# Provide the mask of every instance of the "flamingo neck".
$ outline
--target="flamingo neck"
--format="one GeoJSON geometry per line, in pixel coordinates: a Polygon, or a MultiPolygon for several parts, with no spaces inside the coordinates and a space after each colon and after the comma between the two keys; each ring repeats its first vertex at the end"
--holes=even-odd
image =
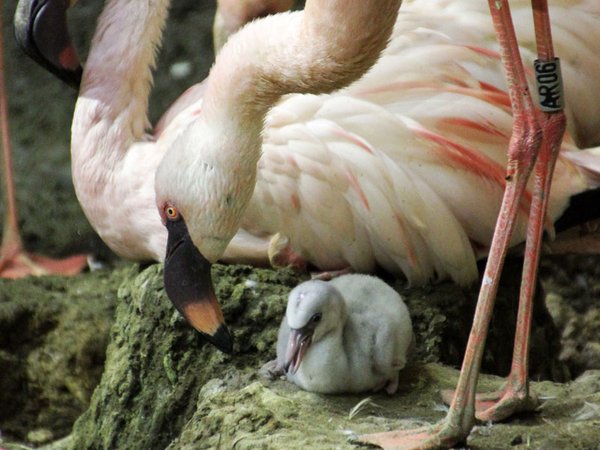
{"type": "Polygon", "coordinates": [[[271,16],[247,26],[230,39],[219,55],[210,75],[203,107],[206,120],[233,120],[248,125],[253,121],[260,128],[267,111],[284,95],[290,93],[327,93],[346,86],[361,77],[376,61],[389,40],[401,2],[400,0],[314,0],[307,3],[304,11],[271,16]]]}
{"type": "Polygon", "coordinates": [[[162,33],[168,14],[170,0],[153,0],[142,2],[136,2],[125,0],[109,0],[99,19],[85,66],[80,92],[74,115],[72,131],[72,149],[74,153],[87,151],[109,155],[117,159],[123,156],[135,141],[144,139],[144,135],[150,126],[147,114],[149,94],[152,82],[152,70],[155,64],[155,57],[162,37],[162,33]]]}
{"type": "Polygon", "coordinates": [[[166,233],[157,214],[154,199],[153,176],[165,150],[145,134],[150,124],[147,116],[148,100],[156,54],[168,14],[169,0],[132,1],[128,0],[108,0],[98,22],[85,66],[80,92],[74,113],[71,141],[72,171],[74,187],[80,203],[90,223],[106,243],[118,254],[127,258],[145,260],[162,258],[166,241],[166,233]],[[141,233],[148,237],[143,240],[138,239],[141,233]]]}
{"type": "Polygon", "coordinates": [[[199,119],[189,124],[169,151],[157,171],[156,180],[157,202],[168,201],[178,205],[187,221],[190,234],[201,253],[211,262],[222,256],[227,244],[237,231],[254,189],[261,150],[261,133],[267,111],[284,95],[290,93],[326,93],[345,86],[363,75],[375,62],[387,44],[397,17],[400,0],[308,0],[304,11],[274,15],[249,24],[228,40],[210,73],[199,119]]]}
{"type": "Polygon", "coordinates": [[[261,133],[267,112],[283,95],[291,93],[327,93],[346,86],[361,77],[376,61],[388,42],[401,4],[400,0],[315,0],[307,2],[304,11],[278,14],[250,24],[231,37],[219,55],[210,73],[202,108],[202,115],[208,129],[221,131],[235,145],[228,145],[229,164],[233,167],[242,167],[250,181],[254,179],[262,143],[261,133]]]}

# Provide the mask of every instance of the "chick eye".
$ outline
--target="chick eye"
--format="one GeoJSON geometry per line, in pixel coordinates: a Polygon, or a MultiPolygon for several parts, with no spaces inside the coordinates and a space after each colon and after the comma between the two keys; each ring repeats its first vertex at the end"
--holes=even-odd
{"type": "Polygon", "coordinates": [[[165,210],[165,215],[168,220],[173,221],[179,219],[179,214],[178,209],[173,206],[166,206],[164,212],[165,210]]]}
{"type": "Polygon", "coordinates": [[[321,313],[317,313],[312,316],[311,321],[314,323],[316,323],[320,322],[321,318],[322,318],[322,314],[321,313]]]}

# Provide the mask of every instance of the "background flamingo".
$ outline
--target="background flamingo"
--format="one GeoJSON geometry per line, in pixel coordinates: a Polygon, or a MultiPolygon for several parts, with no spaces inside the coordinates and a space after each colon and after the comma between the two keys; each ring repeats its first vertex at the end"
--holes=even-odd
{"type": "MultiPolygon", "coordinates": [[[[4,222],[3,243],[0,255],[0,277],[16,277],[31,274],[74,274],[87,265],[86,256],[80,255],[62,260],[55,260],[23,251],[23,246],[17,223],[15,193],[11,159],[3,163],[3,169],[8,170],[2,180],[12,186],[3,190],[8,197],[3,201],[7,212],[3,217],[4,222]]],[[[82,222],[71,216],[79,212],[79,208],[70,208],[69,193],[61,191],[50,194],[57,197],[58,205],[52,205],[52,209],[62,222],[68,220],[68,226],[61,226],[70,242],[64,243],[60,237],[54,236],[54,241],[43,237],[49,226],[42,226],[31,220],[31,206],[23,196],[20,200],[24,203],[23,216],[27,216],[25,237],[29,241],[39,241],[47,252],[56,252],[52,243],[64,251],[65,246],[74,251],[85,247],[86,252],[108,256],[106,251],[82,222]]],[[[74,87],[78,88],[81,72],[76,58],[77,54],[66,35],[61,39],[55,36],[62,28],[54,23],[41,20],[43,26],[30,35],[25,32],[18,38],[22,41],[31,38],[27,51],[36,61],[74,87]],[[45,33],[53,33],[56,40],[68,45],[74,59],[63,61],[71,67],[59,67],[44,61],[48,60],[58,65],[57,57],[63,48],[42,45],[47,41],[45,33]],[[40,49],[55,53],[50,55],[40,53],[40,49]],[[35,42],[35,37],[43,43],[38,46],[35,42]]],[[[263,15],[280,8],[275,0],[247,0],[245,10],[226,3],[218,8],[218,16],[227,18],[228,23],[238,23],[240,27],[244,22],[254,18],[251,14],[263,15]]],[[[38,135],[44,134],[47,139],[61,141],[60,131],[54,131],[61,126],[61,110],[48,105],[44,110],[28,114],[27,123],[38,123],[38,135]]],[[[18,111],[24,108],[24,98],[35,97],[40,85],[30,86],[21,71],[30,69],[26,64],[21,64],[24,58],[19,58],[8,70],[7,77],[13,72],[19,73],[19,82],[12,82],[8,91],[14,94],[11,107],[18,111]],[[21,95],[24,89],[31,95],[21,95]]],[[[25,131],[18,134],[19,147],[25,147],[19,156],[22,165],[27,164],[29,171],[38,177],[49,177],[48,173],[41,171],[37,161],[43,158],[34,147],[43,148],[42,154],[49,152],[44,143],[36,144],[36,140],[25,131]]],[[[162,126],[176,116],[175,111],[185,98],[184,94],[172,106],[155,127],[156,134],[160,134],[162,126]]],[[[59,190],[66,183],[63,190],[68,191],[71,183],[70,178],[58,176],[49,189],[59,190]]],[[[92,4],[75,11],[74,21],[82,20],[82,16],[93,14],[92,4]]],[[[20,3],[20,10],[15,19],[16,23],[24,21],[29,13],[27,3],[20,3]]],[[[52,80],[43,83],[43,96],[51,99],[55,94],[52,80]]],[[[3,148],[5,158],[10,157],[9,134],[3,133],[7,143],[3,148]]],[[[236,30],[229,28],[218,33],[223,37],[236,30]]],[[[164,77],[158,80],[159,86],[157,91],[164,91],[164,77]]],[[[48,164],[60,164],[56,157],[52,156],[53,161],[48,164]]],[[[78,40],[82,40],[82,30],[77,30],[78,40]]],[[[210,51],[202,56],[206,60],[211,58],[210,51]]],[[[62,173],[55,168],[50,175],[62,173]]],[[[36,189],[37,183],[32,183],[29,188],[36,189]]],[[[24,29],[17,23],[16,30],[24,29]]],[[[59,15],[52,20],[62,20],[59,15]]],[[[57,85],[55,90],[64,88],[57,85]]],[[[35,181],[36,176],[30,175],[35,181]]]]}
{"type": "Polygon", "coordinates": [[[85,255],[77,255],[62,259],[53,259],[25,251],[18,225],[18,220],[13,173],[12,152],[9,124],[4,63],[4,37],[3,33],[4,17],[3,11],[4,5],[0,0],[0,133],[2,137],[2,171],[5,213],[3,217],[4,221],[2,240],[0,247],[0,277],[7,278],[17,278],[29,275],[44,275],[49,274],[72,275],[81,271],[87,264],[87,259],[85,255]]]}

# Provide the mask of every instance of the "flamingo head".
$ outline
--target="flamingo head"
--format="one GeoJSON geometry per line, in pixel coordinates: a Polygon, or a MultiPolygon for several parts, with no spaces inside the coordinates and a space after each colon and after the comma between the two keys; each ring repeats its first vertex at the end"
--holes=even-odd
{"type": "Polygon", "coordinates": [[[239,228],[242,216],[253,192],[256,170],[256,161],[243,168],[236,159],[236,151],[231,151],[233,144],[226,136],[216,132],[199,120],[177,139],[163,159],[156,173],[155,184],[157,207],[168,232],[164,274],[166,291],[171,300],[193,326],[206,335],[222,350],[231,346],[229,334],[219,330],[224,329],[223,318],[215,295],[211,277],[211,264],[222,257],[228,244],[239,228]],[[219,333],[221,342],[215,342],[215,333],[219,333]]]}
{"type": "Polygon", "coordinates": [[[71,87],[78,89],[81,81],[82,70],[78,56],[69,34],[66,16],[67,11],[77,0],[19,0],[16,10],[14,20],[15,37],[18,43],[25,53],[43,67],[55,75],[71,87]]]}
{"type": "Polygon", "coordinates": [[[337,328],[342,326],[342,320],[345,314],[344,302],[338,290],[329,283],[321,280],[310,280],[299,285],[290,292],[286,312],[286,320],[289,327],[289,334],[284,364],[284,369],[292,374],[297,371],[307,351],[312,344],[318,342],[337,328]]]}

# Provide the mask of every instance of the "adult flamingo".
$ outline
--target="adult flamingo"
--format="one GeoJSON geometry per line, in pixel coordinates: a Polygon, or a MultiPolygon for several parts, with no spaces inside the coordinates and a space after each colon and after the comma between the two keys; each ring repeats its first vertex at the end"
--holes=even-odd
{"type": "MultiPolygon", "coordinates": [[[[395,273],[403,271],[413,283],[423,282],[435,275],[466,284],[476,278],[475,258],[486,253],[503,187],[502,172],[511,119],[498,54],[489,48],[494,33],[479,2],[441,2],[437,0],[406,4],[390,46],[368,76],[340,94],[329,97],[296,96],[278,106],[269,114],[256,194],[242,224],[246,232],[233,241],[224,257],[229,260],[267,263],[268,236],[281,231],[297,254],[323,270],[351,266],[360,271],[372,271],[377,264],[395,273]],[[402,187],[408,200],[396,201],[395,192],[384,192],[392,212],[374,217],[364,213],[365,196],[357,183],[356,168],[366,164],[381,168],[383,158],[389,158],[398,172],[386,175],[410,181],[402,187]],[[319,202],[307,203],[298,211],[297,202],[330,170],[337,171],[329,182],[342,181],[325,201],[337,205],[338,209],[320,212],[306,208],[319,202]],[[457,171],[452,183],[461,187],[460,196],[451,199],[438,173],[457,171]],[[453,226],[442,233],[426,233],[422,225],[432,226],[438,223],[453,226]],[[342,144],[361,151],[347,154],[336,149],[342,144]],[[409,142],[411,146],[383,145],[378,141],[409,142]],[[303,144],[311,147],[296,158],[289,149],[302,150],[303,144]],[[364,151],[364,145],[379,146],[377,153],[364,151]],[[445,105],[459,101],[463,112],[445,105]],[[440,252],[441,242],[453,250],[440,252]],[[425,56],[431,62],[427,65],[418,64],[425,56]],[[425,164],[433,170],[417,172],[425,164]],[[358,127],[362,117],[368,126],[358,127]]],[[[151,134],[147,132],[146,108],[154,53],[165,16],[149,12],[142,46],[114,46],[117,39],[129,42],[133,20],[141,21],[142,11],[127,17],[116,5],[106,9],[99,24],[97,36],[108,26],[112,33],[94,40],[86,67],[87,80],[75,113],[72,144],[74,179],[81,203],[93,226],[116,253],[133,260],[163,260],[167,236],[155,212],[151,177],[166,148],[185,125],[196,119],[206,84],[195,85],[182,95],[160,120],[151,134]],[[105,53],[115,61],[129,60],[127,66],[107,59],[105,53]],[[112,208],[123,199],[125,208],[112,208]]],[[[596,138],[593,118],[600,116],[600,108],[587,93],[591,78],[600,68],[590,56],[590,43],[599,37],[590,14],[598,9],[591,1],[577,10],[559,9],[561,35],[559,43],[565,51],[572,47],[572,28],[588,27],[580,49],[567,64],[567,92],[577,100],[578,110],[569,110],[576,139],[583,145],[596,138]]],[[[551,217],[556,220],[571,195],[588,187],[580,172],[563,157],[559,164],[560,189],[552,193],[551,217]]],[[[64,3],[61,14],[37,17],[38,29],[64,30],[64,3]]],[[[526,8],[520,3],[517,10],[519,29],[527,30],[526,8]]],[[[59,54],[74,55],[68,44],[45,65],[60,66],[59,54]]],[[[72,76],[68,66],[53,70],[60,76],[72,76]]],[[[28,13],[20,23],[25,30],[35,17],[28,13]]],[[[524,239],[524,226],[519,227],[514,243],[524,239]]],[[[238,22],[250,17],[226,12],[238,22]]],[[[370,183],[377,184],[380,174],[375,172],[370,183]]],[[[272,0],[266,0],[267,8],[274,8],[272,0]]]]}
{"type": "MultiPolygon", "coordinates": [[[[98,76],[93,83],[84,83],[72,128],[78,130],[78,122],[89,119],[88,114],[100,114],[89,123],[91,134],[109,130],[96,144],[88,139],[81,143],[75,130],[72,147],[73,167],[79,167],[84,173],[74,170],[73,177],[76,191],[85,212],[96,231],[115,253],[127,259],[143,261],[153,260],[160,261],[164,258],[167,239],[167,233],[155,208],[153,180],[157,166],[171,137],[191,117],[185,110],[188,105],[201,99],[204,88],[203,82],[196,84],[183,93],[164,114],[150,134],[146,110],[151,79],[150,68],[153,63],[153,52],[161,36],[157,36],[142,49],[131,65],[119,64],[119,70],[112,70],[118,65],[114,60],[103,62],[101,43],[93,43],[85,73],[87,78],[98,76]],[[109,98],[115,85],[131,81],[133,87],[118,101],[103,108],[87,98],[104,89],[100,102],[109,98]],[[86,152],[97,149],[96,157],[85,162],[86,152]],[[122,214],[115,214],[120,199],[124,199],[122,214]],[[137,79],[139,64],[143,67],[143,76],[137,79]],[[106,79],[111,79],[110,83],[102,84],[106,79]],[[91,146],[81,151],[81,146],[91,146]]],[[[71,41],[66,24],[66,11],[73,2],[49,0],[41,7],[35,0],[19,1],[15,17],[15,29],[18,42],[29,56],[72,87],[79,89],[82,73],[77,53],[71,41]]],[[[241,3],[223,0],[218,3],[215,31],[221,42],[246,22],[290,7],[290,0],[245,0],[241,3]]],[[[210,305],[204,310],[219,323],[204,324],[214,332],[221,330],[217,336],[208,336],[210,341],[226,351],[231,345],[225,328],[219,328],[222,317],[218,305],[214,303],[214,315],[210,305]]],[[[113,30],[121,24],[113,24],[110,16],[116,9],[105,11],[97,32],[103,27],[113,30]]],[[[160,28],[166,17],[166,11],[148,17],[160,28]]],[[[145,13],[137,10],[125,18],[132,24],[145,13]]],[[[6,252],[20,247],[20,241],[7,239],[6,252]]],[[[247,236],[240,243],[241,247],[254,246],[253,237],[247,236]]],[[[14,272],[14,257],[7,266],[14,272]]],[[[115,37],[119,40],[120,34],[107,36],[108,41],[115,37]]],[[[18,236],[14,233],[5,233],[5,237],[18,236]]],[[[127,51],[120,46],[119,51],[127,51]]]]}
{"type": "MultiPolygon", "coordinates": [[[[417,10],[422,3],[407,5],[415,9],[397,24],[397,35],[381,61],[365,79],[337,97],[291,97],[268,115],[264,150],[253,205],[261,205],[261,217],[249,207],[243,220],[241,208],[219,225],[220,211],[208,208],[202,213],[215,214],[209,230],[219,233],[210,243],[223,247],[242,220],[246,230],[256,232],[263,257],[269,240],[260,237],[278,230],[290,238],[294,251],[325,269],[335,264],[354,265],[360,270],[372,268],[376,263],[395,271],[405,270],[413,282],[423,281],[435,273],[465,282],[475,277],[475,253],[489,240],[504,183],[502,167],[511,127],[508,96],[502,89],[498,52],[481,46],[488,34],[478,4],[461,4],[455,9],[433,2],[425,14],[417,10]],[[401,191],[399,215],[378,213],[377,186],[391,185],[393,195],[401,191]],[[335,219],[334,223],[346,227],[319,240],[314,238],[323,228],[329,209],[352,204],[356,214],[335,219]],[[439,183],[454,173],[455,192],[472,192],[466,212],[462,212],[458,201],[445,205],[451,183],[439,183]],[[283,210],[298,228],[276,230],[283,210]],[[397,165],[395,178],[378,170],[397,165]],[[446,251],[435,247],[451,239],[456,244],[446,251]],[[345,188],[337,193],[326,184],[329,180],[345,188]],[[438,235],[427,229],[448,222],[438,235]],[[348,228],[353,236],[347,242],[339,238],[348,228]],[[390,144],[402,140],[410,144],[409,149],[390,144]],[[460,103],[461,111],[453,105],[444,108],[450,99],[460,103]],[[369,166],[376,168],[367,187],[369,166]],[[272,189],[278,181],[290,190],[272,189]],[[308,141],[311,149],[302,151],[301,141],[308,141]],[[339,245],[333,258],[329,256],[333,244],[339,245]],[[423,68],[424,52],[432,62],[423,68]],[[306,235],[308,243],[307,250],[300,247],[306,235]],[[320,200],[321,192],[335,195],[320,200]],[[368,206],[377,213],[373,221],[368,206]],[[288,147],[294,154],[278,151],[288,147]],[[479,212],[484,220],[474,220],[479,212]],[[426,207],[434,199],[435,207],[426,207]]],[[[206,105],[192,104],[164,127],[155,144],[151,141],[124,150],[108,145],[121,137],[132,141],[143,134],[145,105],[154,53],[168,5],[158,1],[152,9],[132,12],[128,6],[109,1],[101,19],[88,61],[74,125],[74,173],[84,190],[81,200],[84,208],[105,208],[89,217],[110,216],[99,224],[115,231],[105,236],[118,248],[120,242],[132,246],[128,239],[139,239],[132,226],[125,239],[119,239],[119,228],[128,229],[127,217],[152,209],[134,202],[142,188],[126,189],[93,182],[99,179],[145,186],[149,177],[139,166],[142,158],[160,143],[172,147],[158,182],[159,204],[164,215],[185,217],[195,242],[199,243],[197,217],[186,206],[195,194],[219,197],[231,208],[241,199],[222,189],[231,186],[215,176],[216,189],[203,191],[192,166],[204,156],[182,140],[198,144],[208,137],[216,139],[213,156],[225,171],[230,167],[229,153],[218,151],[217,141],[231,143],[241,136],[240,149],[250,152],[250,159],[258,160],[262,116],[255,113],[247,137],[236,128],[245,109],[235,107],[223,135],[218,127],[199,136],[185,127],[206,118],[206,105]],[[138,178],[129,181],[111,173],[127,165],[138,178]],[[169,188],[176,208],[161,203],[169,188]],[[133,26],[132,16],[145,27],[133,26]],[[126,54],[130,65],[119,64],[126,54]],[[145,45],[127,45],[130,39],[145,45]],[[116,188],[121,195],[108,195],[116,188]],[[96,73],[95,67],[108,66],[96,73]]],[[[571,195],[591,186],[584,171],[563,157],[557,165],[558,179],[551,197],[551,218],[557,218],[571,195]]],[[[568,71],[566,91],[579,97],[589,114],[578,115],[573,111],[576,138],[591,139],[591,118],[598,112],[575,74],[587,80],[595,67],[572,65],[568,71]]],[[[234,87],[214,86],[208,109],[218,115],[218,98],[262,86],[251,82],[235,83],[247,75],[224,55],[211,74],[236,72],[241,78],[226,78],[234,87]]],[[[185,237],[182,241],[174,235],[166,271],[172,278],[174,258],[187,250],[206,270],[208,266],[193,250],[181,220],[167,224],[185,237]]],[[[253,25],[229,49],[236,62],[247,62],[246,50],[266,55],[253,61],[267,60],[272,51],[253,39],[261,48],[244,48],[242,40],[254,34],[260,25],[253,25]]],[[[561,27],[590,25],[590,13],[563,9],[561,27]]],[[[576,38],[584,43],[581,57],[572,59],[577,64],[590,64],[585,49],[594,48],[594,27],[576,38]]],[[[249,197],[253,181],[252,176],[241,179],[243,195],[249,197]]],[[[189,297],[174,294],[176,305],[189,306],[189,297]]],[[[592,152],[584,152],[582,158],[584,167],[594,160],[592,152]]],[[[524,222],[529,198],[525,199],[519,219],[524,222]]],[[[525,237],[521,226],[515,241],[525,237]]],[[[260,82],[278,81],[277,75],[260,82]]],[[[568,42],[572,35],[565,31],[563,38],[568,42]]],[[[317,5],[312,3],[312,14],[316,14],[317,5]]],[[[288,29],[279,38],[291,36],[288,29]]],[[[139,245],[151,245],[149,238],[139,245]]],[[[593,10],[592,2],[583,6],[593,10]]],[[[244,106],[254,107],[252,100],[244,106]]]]}
{"type": "MultiPolygon", "coordinates": [[[[342,56],[347,62],[346,69],[361,71],[364,67],[351,64],[368,50],[359,47],[348,51],[348,39],[364,36],[363,22],[360,11],[377,9],[375,5],[345,3],[308,1],[304,16],[288,16],[248,27],[226,46],[211,73],[199,119],[191,123],[176,141],[157,171],[157,202],[170,235],[165,270],[166,279],[172,267],[183,268],[187,262],[200,265],[208,272],[211,264],[219,258],[238,229],[252,198],[260,155],[262,125],[268,109],[286,93],[320,91],[343,86],[348,73],[339,74],[338,60],[328,65],[328,58],[342,56]],[[332,17],[341,18],[341,24],[332,25],[332,17]]],[[[527,383],[527,352],[533,289],[552,176],[566,124],[557,61],[554,57],[547,3],[534,0],[535,32],[539,61],[536,65],[539,101],[544,110],[537,113],[530,95],[507,1],[490,1],[489,5],[501,49],[501,55],[507,77],[514,120],[508,151],[507,171],[500,177],[490,177],[504,188],[504,193],[461,375],[446,420],[431,428],[363,436],[363,440],[389,448],[436,448],[454,445],[467,437],[474,423],[476,406],[480,417],[497,420],[532,406],[527,383]],[[527,244],[513,367],[506,388],[476,402],[475,392],[482,354],[504,258],[523,207],[528,213],[527,244]],[[532,197],[526,195],[529,176],[535,171],[532,197]]],[[[445,146],[458,160],[474,156],[465,148],[432,134],[418,123],[407,122],[415,135],[445,146]]],[[[369,194],[376,196],[362,180],[346,176],[345,182],[363,202],[364,209],[372,214],[382,214],[381,203],[368,202],[369,194]]],[[[289,196],[286,200],[297,210],[319,204],[331,209],[337,207],[314,195],[310,200],[289,196]]],[[[488,161],[475,159],[461,162],[480,174],[489,170],[488,161]]],[[[357,135],[346,135],[346,139],[358,145],[366,155],[380,150],[360,141],[357,135]]],[[[471,121],[471,128],[489,135],[497,131],[494,121],[483,127],[471,121]]],[[[281,162],[282,168],[300,166],[303,153],[288,154],[295,160],[291,163],[281,162]]],[[[319,181],[330,187],[329,181],[336,173],[320,171],[319,181]]],[[[336,236],[328,235],[322,242],[324,247],[336,236]]],[[[337,115],[346,114],[349,106],[346,102],[346,109],[339,107],[337,115]]],[[[423,228],[435,228],[435,222],[425,222],[423,228]]],[[[378,34],[385,25],[384,21],[374,28],[378,34]]],[[[370,172],[371,166],[362,166],[364,172],[370,172]]],[[[385,179],[392,185],[397,180],[385,179]]],[[[356,239],[362,243],[364,235],[356,239]]]]}

